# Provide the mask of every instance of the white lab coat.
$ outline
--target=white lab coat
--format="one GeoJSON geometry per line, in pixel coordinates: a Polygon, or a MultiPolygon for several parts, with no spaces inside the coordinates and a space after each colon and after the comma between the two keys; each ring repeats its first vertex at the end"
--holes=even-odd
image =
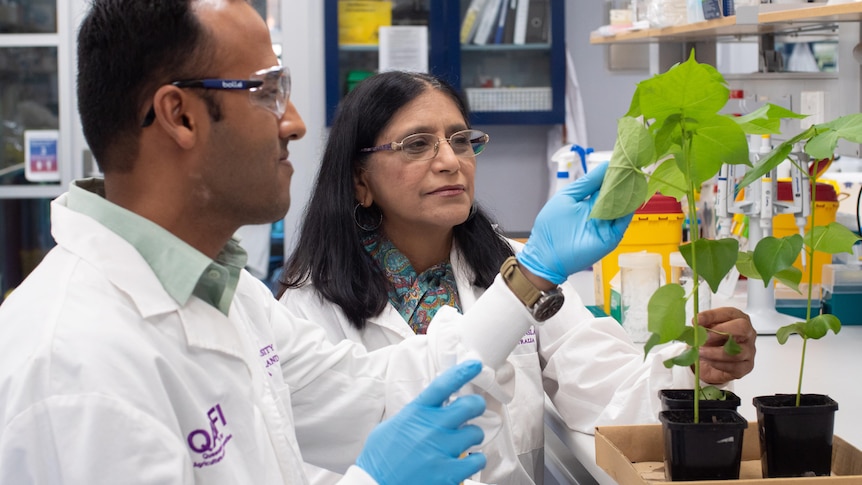
{"type": "MultiPolygon", "coordinates": [[[[514,386],[514,396],[503,414],[502,429],[490,443],[482,448],[488,459],[488,465],[477,478],[484,483],[520,485],[532,483],[542,472],[544,392],[548,394],[560,413],[572,429],[592,434],[597,424],[625,424],[655,422],[661,405],[657,395],[659,388],[692,388],[693,376],[689,370],[678,367],[668,371],[661,362],[679,352],[681,347],[674,345],[653,353],[644,361],[642,348],[636,347],[619,324],[610,317],[596,318],[583,304],[572,286],[565,282],[562,286],[567,300],[557,315],[528,331],[507,359],[516,371],[512,374],[498,373],[498,384],[514,386]]],[[[369,350],[381,349],[414,336],[413,331],[393,306],[388,305],[380,315],[369,319],[364,330],[360,331],[351,326],[340,308],[331,303],[326,304],[310,285],[284,293],[281,300],[291,311],[311,321],[321,322],[330,341],[337,342],[346,339],[361,343],[369,350]]],[[[465,313],[472,308],[484,290],[471,285],[472,273],[454,247],[450,256],[454,271],[462,309],[465,313]]],[[[330,472],[307,466],[313,484],[333,483],[338,479],[330,472]]],[[[509,242],[517,251],[524,246],[516,241],[509,242]]],[[[429,333],[438,320],[436,315],[429,328],[429,333]]],[[[489,333],[486,338],[493,339],[496,335],[489,333]]]]}
{"type": "MultiPolygon", "coordinates": [[[[516,333],[508,345],[496,345],[508,353],[531,322],[522,306],[499,278],[485,310],[466,316],[450,315],[450,331],[437,332],[370,354],[352,343],[330,346],[319,327],[290,314],[259,281],[243,270],[228,317],[193,296],[186,305],[179,305],[164,290],[146,262],[130,244],[88,216],[67,209],[65,194],[52,204],[52,233],[58,245],[0,308],[0,484],[60,483],[235,484],[306,483],[302,459],[348,473],[342,483],[374,483],[370,476],[353,465],[369,431],[414,396],[442,369],[465,356],[462,343],[490,361],[498,350],[484,348],[459,327],[480,331],[506,315],[516,333]]],[[[489,368],[480,377],[494,376],[489,368]]]]}

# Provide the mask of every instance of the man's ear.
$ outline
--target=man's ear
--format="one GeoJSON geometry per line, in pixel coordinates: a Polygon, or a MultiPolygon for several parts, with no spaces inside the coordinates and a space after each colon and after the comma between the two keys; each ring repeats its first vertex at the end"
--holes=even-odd
{"type": "Polygon", "coordinates": [[[373,195],[367,181],[367,172],[359,168],[354,171],[354,187],[356,200],[360,202],[363,207],[370,207],[373,202],[373,195]]]}
{"type": "Polygon", "coordinates": [[[198,118],[193,106],[194,101],[188,93],[177,87],[169,85],[164,85],[157,90],[153,98],[153,108],[155,112],[155,123],[183,149],[188,149],[193,147],[197,140],[199,127],[197,123],[198,118]]]}

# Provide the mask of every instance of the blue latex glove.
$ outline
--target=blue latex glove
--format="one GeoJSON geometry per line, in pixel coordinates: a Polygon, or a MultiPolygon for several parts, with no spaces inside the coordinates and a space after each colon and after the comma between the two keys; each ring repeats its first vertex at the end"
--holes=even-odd
{"type": "Polygon", "coordinates": [[[485,467],[486,459],[482,453],[474,453],[459,459],[467,449],[480,443],[484,437],[483,431],[475,425],[464,425],[465,422],[482,414],[486,408],[484,398],[474,394],[462,396],[447,404],[451,395],[481,372],[482,364],[475,359],[454,366],[441,374],[414,400],[393,417],[377,426],[370,434],[356,463],[381,485],[412,484],[450,484],[457,485],[485,467]]]}
{"type": "Polygon", "coordinates": [[[524,248],[517,256],[519,263],[534,274],[555,284],[561,284],[572,274],[587,268],[612,251],[619,243],[632,218],[632,214],[611,221],[590,218],[590,212],[598,197],[600,188],[609,163],[604,162],[554,195],[545,205],[537,216],[530,236],[524,248]]]}

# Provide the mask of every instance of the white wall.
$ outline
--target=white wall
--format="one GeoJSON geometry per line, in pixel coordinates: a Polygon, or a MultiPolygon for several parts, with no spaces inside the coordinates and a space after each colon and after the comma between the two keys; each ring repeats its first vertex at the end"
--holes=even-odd
{"type": "Polygon", "coordinates": [[[323,19],[323,1],[306,1],[301,7],[294,3],[282,2],[282,16],[283,36],[285,48],[282,54],[283,63],[290,68],[292,76],[291,99],[307,125],[307,134],[303,140],[289,143],[290,159],[296,169],[291,184],[291,207],[285,218],[285,255],[292,248],[303,210],[310,195],[312,185],[319,166],[324,141],[327,134],[325,123],[324,52],[323,19]]]}
{"type": "Polygon", "coordinates": [[[582,0],[577,2],[566,2],[566,43],[576,67],[587,123],[588,144],[596,150],[612,150],[616,136],[616,122],[628,110],[631,98],[634,92],[636,83],[648,77],[648,71],[633,71],[621,72],[608,69],[607,55],[608,45],[590,45],[589,40],[590,33],[607,22],[605,16],[606,0],[582,0]]]}

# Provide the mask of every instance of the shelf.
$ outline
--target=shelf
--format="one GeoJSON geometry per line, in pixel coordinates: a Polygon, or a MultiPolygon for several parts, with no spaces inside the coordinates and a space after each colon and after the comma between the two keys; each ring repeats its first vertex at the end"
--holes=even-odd
{"type": "Polygon", "coordinates": [[[530,43],[528,44],[486,44],[482,45],[470,44],[462,44],[462,51],[542,51],[547,51],[551,49],[551,44],[547,43],[530,43]]]}
{"type": "MultiPolygon", "coordinates": [[[[471,51],[546,51],[550,50],[552,46],[548,43],[532,43],[528,44],[486,44],[482,45],[470,44],[461,44],[462,50],[466,52],[471,51]]],[[[339,46],[339,52],[376,52],[380,49],[378,45],[343,44],[339,46]]]]}
{"type": "Polygon", "coordinates": [[[757,18],[758,22],[749,24],[737,23],[737,16],[731,16],[700,22],[675,26],[622,32],[609,36],[603,36],[594,31],[590,36],[590,44],[637,43],[693,41],[725,37],[746,36],[789,31],[811,24],[826,24],[838,22],[862,22],[862,2],[832,5],[795,7],[787,8],[791,5],[781,5],[782,9],[768,10],[761,6],[757,18]]]}

